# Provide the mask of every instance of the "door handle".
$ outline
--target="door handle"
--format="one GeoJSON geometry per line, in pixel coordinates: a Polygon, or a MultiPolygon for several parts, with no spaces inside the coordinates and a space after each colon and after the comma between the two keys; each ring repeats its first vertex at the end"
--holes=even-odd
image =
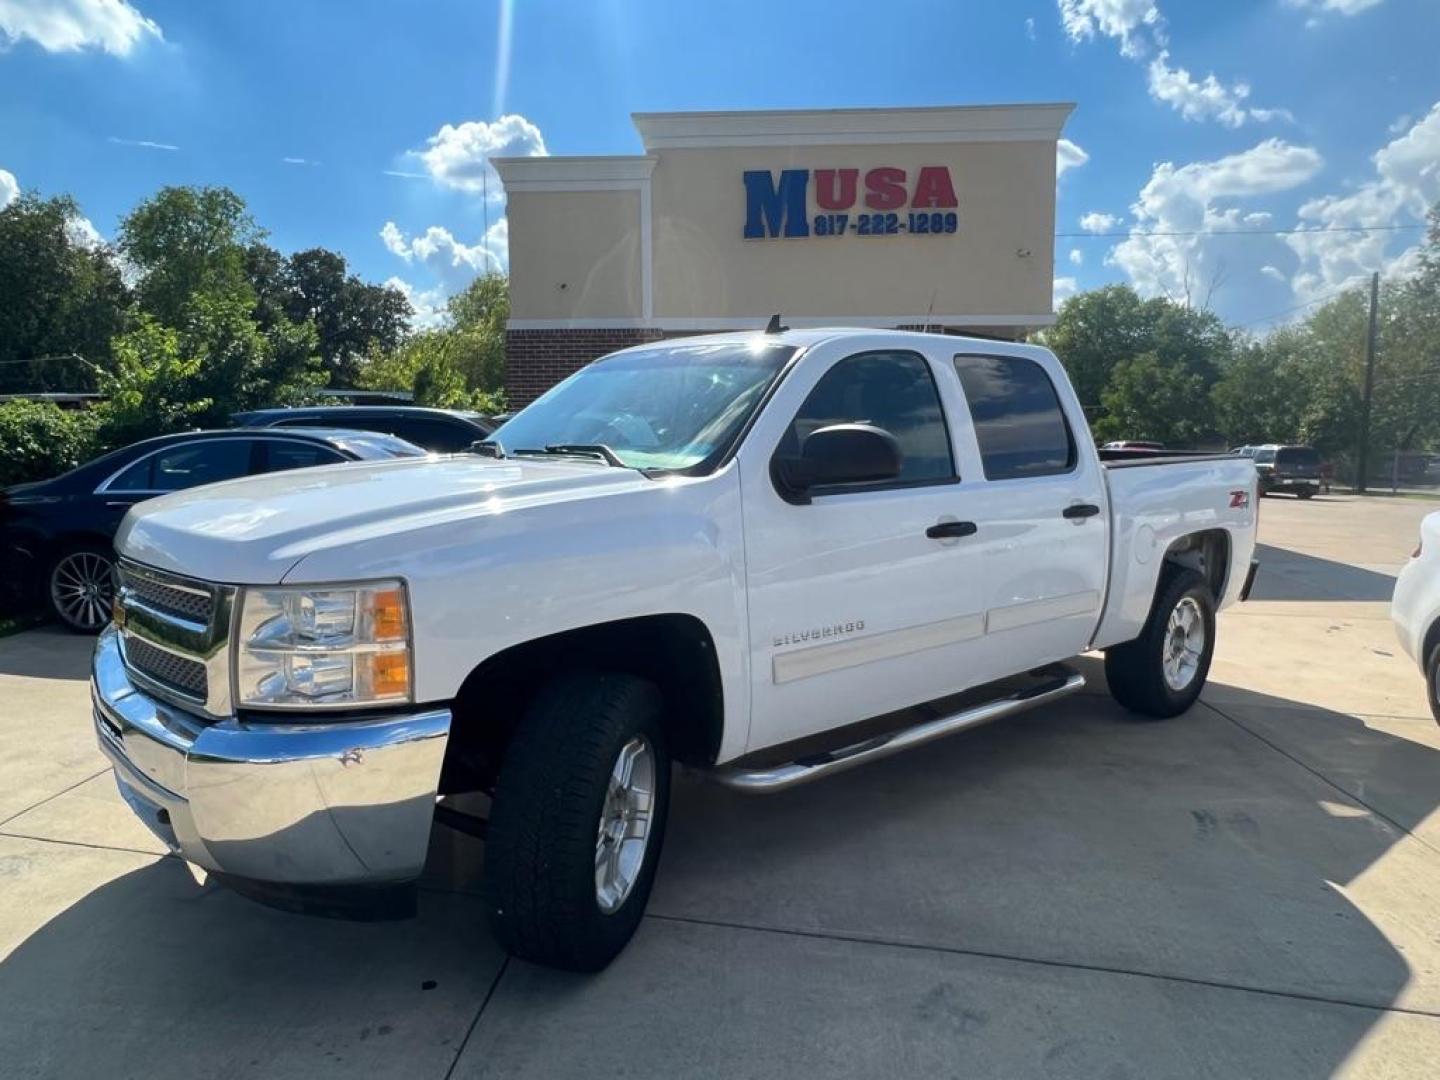
{"type": "Polygon", "coordinates": [[[933,539],[947,539],[964,537],[976,534],[978,526],[973,522],[965,521],[942,521],[927,528],[926,537],[933,539]]]}
{"type": "Polygon", "coordinates": [[[1099,505],[1082,503],[1069,506],[1062,511],[1062,516],[1068,519],[1084,519],[1097,515],[1101,512],[1099,505]]]}

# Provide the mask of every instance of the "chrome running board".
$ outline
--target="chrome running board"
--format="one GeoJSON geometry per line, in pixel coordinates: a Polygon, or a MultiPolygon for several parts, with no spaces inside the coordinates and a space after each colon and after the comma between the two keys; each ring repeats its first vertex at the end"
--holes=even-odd
{"type": "Polygon", "coordinates": [[[1085,676],[1067,669],[1054,680],[1036,687],[1028,687],[1005,696],[831,751],[804,757],[791,762],[765,767],[723,766],[710,772],[711,777],[729,788],[752,793],[769,793],[779,791],[898,753],[959,731],[979,726],[1076,693],[1085,686],[1085,676]]]}

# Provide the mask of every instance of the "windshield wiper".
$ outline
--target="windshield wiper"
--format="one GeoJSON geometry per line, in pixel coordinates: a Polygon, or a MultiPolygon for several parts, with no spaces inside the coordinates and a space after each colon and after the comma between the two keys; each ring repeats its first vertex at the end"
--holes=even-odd
{"type": "Polygon", "coordinates": [[[600,459],[611,467],[630,468],[605,444],[547,444],[543,449],[533,448],[522,448],[511,451],[511,455],[541,455],[570,456],[600,459]]]}

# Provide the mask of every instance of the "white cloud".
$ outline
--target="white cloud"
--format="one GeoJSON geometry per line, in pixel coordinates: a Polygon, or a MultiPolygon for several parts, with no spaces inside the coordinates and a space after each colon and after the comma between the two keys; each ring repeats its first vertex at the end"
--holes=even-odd
{"type": "Polygon", "coordinates": [[[1275,266],[1267,264],[1260,267],[1261,274],[1277,282],[1284,284],[1288,284],[1289,279],[1285,273],[1275,266]]]}
{"type": "Polygon", "coordinates": [[[1089,154],[1077,144],[1067,138],[1060,138],[1057,143],[1056,158],[1056,174],[1057,184],[1066,171],[1082,166],[1089,161],[1089,154]]]}
{"type": "Polygon", "coordinates": [[[1248,120],[1266,122],[1279,119],[1294,120],[1288,110],[1249,108],[1243,106],[1251,91],[1247,83],[1237,81],[1227,86],[1212,73],[1197,81],[1185,68],[1169,66],[1169,50],[1161,50],[1148,66],[1148,87],[1152,99],[1172,105],[1186,120],[1197,121],[1215,119],[1230,127],[1240,127],[1248,120]]]}
{"type": "Polygon", "coordinates": [[[488,272],[505,272],[508,267],[508,221],[503,218],[491,225],[486,234],[475,245],[468,245],[458,240],[443,226],[431,226],[423,233],[408,237],[393,221],[386,221],[379,234],[387,249],[407,263],[425,266],[449,292],[458,291],[479,275],[488,272]]]}
{"type": "Polygon", "coordinates": [[[17,198],[19,193],[19,187],[18,182],[13,174],[6,170],[0,168],[0,210],[2,210],[17,198]]]}
{"type": "Polygon", "coordinates": [[[174,152],[181,148],[177,145],[148,140],[138,140],[110,136],[106,139],[111,144],[147,149],[174,152]]]}
{"type": "Polygon", "coordinates": [[[1335,13],[1345,16],[1353,16],[1379,5],[1384,0],[1283,0],[1286,7],[1315,12],[1335,13]]]}
{"type": "Polygon", "coordinates": [[[1279,244],[1223,234],[1256,230],[1268,223],[1268,215],[1243,212],[1233,201],[1290,190],[1312,179],[1324,163],[1318,151],[1270,138],[1245,151],[1211,161],[1195,162],[1178,167],[1169,161],[1157,165],[1132,207],[1135,223],[1128,238],[1115,246],[1105,261],[1122,269],[1143,295],[1164,295],[1201,304],[1237,275],[1254,272],[1284,248],[1279,244]]]}
{"type": "Polygon", "coordinates": [[[299,157],[282,157],[281,162],[286,164],[300,166],[319,166],[319,162],[299,157]]]}
{"type": "Polygon", "coordinates": [[[1052,306],[1057,307],[1078,291],[1077,279],[1073,276],[1054,277],[1053,284],[1053,295],[1052,306]]]}
{"type": "Polygon", "coordinates": [[[419,329],[432,329],[444,323],[448,315],[444,290],[440,288],[428,290],[418,290],[409,282],[393,275],[384,282],[385,286],[396,289],[402,293],[411,304],[413,314],[410,320],[412,327],[419,329]]]}
{"type": "Polygon", "coordinates": [[[1083,265],[1084,259],[1083,252],[1078,248],[1072,248],[1069,252],[1068,259],[1071,264],[1077,266],[1083,265]]]}
{"type": "Polygon", "coordinates": [[[1097,34],[1117,40],[1123,56],[1139,61],[1147,57],[1147,84],[1151,98],[1169,105],[1189,121],[1214,120],[1236,128],[1249,121],[1265,122],[1293,119],[1287,109],[1245,107],[1251,89],[1245,81],[1223,82],[1212,72],[1197,80],[1186,68],[1172,64],[1165,20],[1154,0],[1057,0],[1060,18],[1065,31],[1074,43],[1095,38],[1097,34]]]}
{"type": "Polygon", "coordinates": [[[66,233],[71,243],[90,250],[94,250],[103,246],[105,242],[102,236],[92,223],[87,218],[78,215],[69,219],[66,224],[66,233]]]}
{"type": "Polygon", "coordinates": [[[1036,25],[1033,17],[1027,17],[1024,21],[1025,32],[1028,39],[1032,41],[1036,40],[1036,25]]]}
{"type": "Polygon", "coordinates": [[[1080,226],[1085,232],[1096,233],[1103,233],[1111,231],[1121,223],[1121,217],[1101,212],[1088,212],[1079,219],[1080,226]]]}
{"type": "Polygon", "coordinates": [[[1327,195],[1306,201],[1297,212],[1301,228],[1329,229],[1368,228],[1374,232],[1306,231],[1289,235],[1286,240],[1301,262],[1292,284],[1298,298],[1307,301],[1357,284],[1376,269],[1388,275],[1402,275],[1415,267],[1418,247],[1411,247],[1394,256],[1386,255],[1396,239],[1395,231],[1381,231],[1390,226],[1422,222],[1429,206],[1440,198],[1440,102],[1435,103],[1427,115],[1371,156],[1376,176],[1345,195],[1327,195]]]}
{"type": "Polygon", "coordinates": [[[145,38],[164,40],[160,26],[124,0],[0,0],[0,44],[11,45],[25,39],[31,40],[48,52],[72,52],[88,49],[98,49],[116,56],[127,57],[145,38]]]}
{"type": "Polygon", "coordinates": [[[1122,54],[1131,57],[1145,56],[1152,42],[1164,45],[1163,19],[1153,0],[1058,0],[1059,13],[1066,33],[1075,42],[1092,39],[1098,33],[1120,40],[1122,54]]]}
{"type": "Polygon", "coordinates": [[[491,157],[518,156],[544,156],[548,154],[539,128],[522,116],[509,114],[493,122],[467,121],[457,125],[446,124],[427,140],[427,149],[410,152],[422,162],[431,177],[444,186],[470,192],[488,190],[492,199],[503,197],[503,187],[490,162],[491,157]]]}

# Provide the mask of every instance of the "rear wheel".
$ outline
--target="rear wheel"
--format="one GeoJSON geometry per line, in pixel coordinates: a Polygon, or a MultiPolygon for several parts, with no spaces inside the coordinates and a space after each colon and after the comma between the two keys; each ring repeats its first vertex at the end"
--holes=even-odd
{"type": "Polygon", "coordinates": [[[1186,711],[1198,697],[1206,679],[1213,654],[1215,638],[1214,603],[1207,580],[1193,569],[1176,566],[1166,569],[1144,630],[1134,641],[1106,650],[1105,671],[1112,696],[1129,710],[1150,718],[1167,718],[1186,711]]]}
{"type": "Polygon", "coordinates": [[[1429,706],[1433,716],[1440,724],[1440,645],[1436,645],[1430,652],[1426,664],[1426,671],[1428,698],[1429,706]]]}
{"type": "Polygon", "coordinates": [[[491,928],[502,945],[513,954],[538,963],[578,972],[603,969],[624,947],[639,924],[649,896],[662,843],[668,805],[670,766],[662,725],[662,698],[653,684],[621,673],[585,673],[565,676],[541,689],[506,751],[491,810],[483,874],[491,928]]]}
{"type": "Polygon", "coordinates": [[[115,562],[111,551],[98,545],[84,545],[67,550],[52,564],[48,580],[48,597],[51,610],[59,621],[69,629],[78,633],[97,633],[110,620],[114,589],[115,562]]]}

